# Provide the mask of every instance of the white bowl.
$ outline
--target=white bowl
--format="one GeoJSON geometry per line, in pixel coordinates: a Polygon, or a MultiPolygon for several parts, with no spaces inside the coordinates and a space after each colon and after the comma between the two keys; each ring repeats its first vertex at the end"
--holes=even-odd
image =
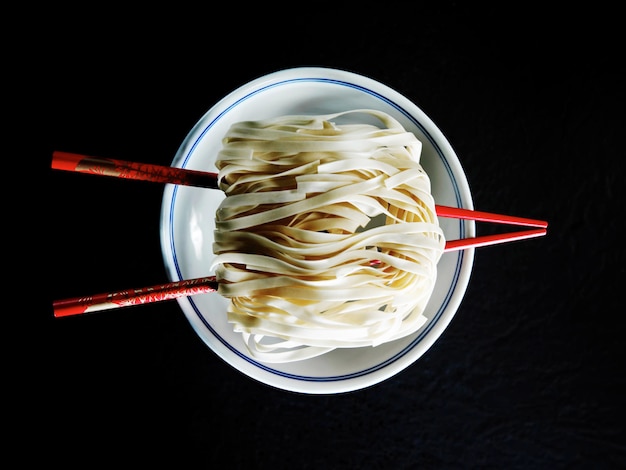
{"type": "MultiPolygon", "coordinates": [[[[172,162],[172,166],[216,172],[215,157],[221,147],[221,140],[233,122],[247,120],[256,120],[290,114],[326,114],[358,108],[369,108],[384,111],[395,118],[423,142],[421,164],[431,179],[433,196],[438,204],[473,209],[471,193],[462,167],[452,147],[438,128],[419,107],[393,89],[361,75],[336,69],[303,67],[279,71],[256,79],[235,90],[217,103],[202,117],[186,137],[172,162]]],[[[452,320],[466,291],[473,265],[474,249],[444,253],[438,265],[437,282],[425,313],[429,321],[418,331],[405,338],[373,347],[339,349],[315,358],[281,364],[262,363],[249,356],[240,334],[234,332],[226,318],[227,300],[215,292],[176,299],[197,334],[213,352],[237,370],[262,383],[284,390],[312,394],[327,394],[348,392],[368,387],[387,379],[410,366],[432,346],[452,320]]],[[[224,197],[221,191],[184,186],[166,185],[164,193],[161,214],[161,239],[162,253],[168,276],[173,281],[202,277],[214,274],[209,269],[214,258],[212,250],[215,211],[224,197]]],[[[441,218],[440,223],[448,240],[475,236],[475,222],[441,218]]]]}

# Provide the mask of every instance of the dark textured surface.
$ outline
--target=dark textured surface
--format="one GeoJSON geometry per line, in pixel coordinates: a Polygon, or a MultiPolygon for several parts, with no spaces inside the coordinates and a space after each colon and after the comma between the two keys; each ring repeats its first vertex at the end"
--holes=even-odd
{"type": "Polygon", "coordinates": [[[338,17],[328,4],[307,5],[292,15],[265,10],[266,21],[213,14],[192,25],[163,14],[161,22],[118,15],[97,29],[88,18],[65,24],[61,11],[49,12],[55,20],[32,55],[37,85],[22,97],[33,101],[30,116],[44,133],[24,143],[44,167],[45,192],[41,214],[48,220],[38,233],[44,295],[41,304],[22,313],[30,321],[20,342],[26,348],[14,386],[22,417],[11,433],[26,448],[21,457],[31,459],[30,449],[43,449],[47,465],[103,463],[133,465],[161,463],[169,468],[368,468],[619,469],[626,464],[626,437],[624,432],[625,356],[623,294],[625,256],[623,247],[624,95],[623,53],[613,13],[572,12],[552,18],[531,9],[481,12],[447,1],[427,8],[389,6],[338,17]],[[467,173],[477,209],[549,220],[548,237],[478,250],[467,295],[449,328],[425,355],[399,375],[368,389],[336,396],[306,396],[272,389],[245,377],[215,356],[198,338],[174,302],[66,319],[52,319],[52,299],[155,284],[165,280],[158,236],[161,186],[95,178],[48,170],[53,149],[168,165],[192,125],[221,97],[250,80],[279,69],[307,65],[336,67],[369,76],[408,96],[438,124],[455,149],[467,173]]]}

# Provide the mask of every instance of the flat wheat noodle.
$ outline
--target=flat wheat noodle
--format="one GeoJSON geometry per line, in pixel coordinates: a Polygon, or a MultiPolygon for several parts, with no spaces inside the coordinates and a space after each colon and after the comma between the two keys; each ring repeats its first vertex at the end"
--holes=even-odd
{"type": "Polygon", "coordinates": [[[420,164],[421,142],[385,112],[367,109],[357,109],[335,114],[281,116],[274,119],[239,122],[232,125],[225,137],[216,162],[220,187],[227,196],[217,210],[213,268],[219,283],[219,293],[229,299],[228,319],[236,332],[241,332],[251,356],[267,362],[286,362],[307,359],[339,348],[372,347],[413,334],[428,321],[423,314],[436,282],[437,265],[445,245],[444,235],[438,224],[429,178],[420,164]],[[345,124],[336,124],[337,120],[362,115],[377,117],[382,126],[349,121],[345,124]],[[375,226],[371,220],[380,216],[385,218],[384,225],[375,226]]]}

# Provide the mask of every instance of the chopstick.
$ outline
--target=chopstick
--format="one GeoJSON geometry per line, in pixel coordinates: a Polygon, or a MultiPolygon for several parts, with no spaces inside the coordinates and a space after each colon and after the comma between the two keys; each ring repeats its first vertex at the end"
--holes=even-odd
{"type": "Polygon", "coordinates": [[[530,230],[512,232],[500,234],[488,235],[476,237],[471,237],[455,240],[447,240],[445,245],[444,252],[448,252],[481,247],[499,244],[507,242],[518,241],[542,236],[546,235],[547,231],[546,229],[536,229],[530,230]]]}
{"type": "MultiPolygon", "coordinates": [[[[214,189],[219,189],[218,174],[216,173],[114,159],[98,157],[60,151],[54,151],[52,157],[52,168],[67,171],[121,178],[200,187],[214,189]]],[[[514,232],[505,234],[476,237],[470,237],[459,240],[450,240],[446,242],[445,252],[485,246],[543,236],[547,233],[546,229],[548,225],[546,221],[445,206],[435,205],[436,212],[439,217],[453,218],[534,227],[538,229],[514,232]]]]}
{"type": "Polygon", "coordinates": [[[486,222],[490,222],[504,224],[547,228],[549,222],[541,220],[505,215],[447,206],[435,205],[437,215],[440,217],[453,218],[486,222]]]}
{"type": "MultiPolygon", "coordinates": [[[[52,168],[61,170],[128,179],[219,189],[218,177],[216,173],[92,156],[59,151],[53,151],[52,168]]],[[[180,297],[218,291],[218,285],[215,276],[205,277],[161,284],[154,286],[60,300],[53,303],[55,317],[69,316],[122,307],[174,299],[180,297]]],[[[547,233],[547,221],[498,214],[440,205],[435,205],[437,217],[488,222],[521,226],[535,227],[534,229],[446,241],[444,252],[456,251],[543,236],[547,233]]]]}
{"type": "Polygon", "coordinates": [[[54,317],[60,317],[84,314],[99,311],[175,299],[179,297],[188,296],[217,291],[218,285],[215,276],[204,277],[167,283],[136,289],[130,289],[116,292],[99,294],[53,301],[54,317]]]}
{"type": "Polygon", "coordinates": [[[168,183],[182,185],[195,186],[214,189],[219,189],[217,181],[217,174],[213,173],[160,165],[126,161],[117,159],[97,157],[67,152],[53,151],[51,167],[54,169],[134,180],[140,180],[161,183],[168,183]]]}

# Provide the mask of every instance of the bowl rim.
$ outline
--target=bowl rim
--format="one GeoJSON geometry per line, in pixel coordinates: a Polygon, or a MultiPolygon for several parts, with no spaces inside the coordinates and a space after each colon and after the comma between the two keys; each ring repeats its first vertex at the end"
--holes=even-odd
{"type": "MultiPolygon", "coordinates": [[[[288,391],[312,394],[344,393],[373,386],[397,374],[411,365],[431,347],[448,326],[458,309],[467,289],[473,265],[474,248],[457,252],[457,266],[455,281],[450,287],[446,300],[435,320],[430,322],[420,335],[400,357],[396,357],[379,364],[374,368],[343,376],[311,377],[305,375],[287,374],[277,371],[274,365],[261,362],[249,357],[243,357],[227,344],[216,345],[213,338],[207,338],[207,329],[212,329],[191,297],[177,298],[180,307],[196,332],[215,354],[244,375],[270,386],[288,391]],[[239,357],[229,357],[233,353],[239,357]]],[[[353,72],[327,67],[295,67],[270,73],[252,80],[229,93],[212,106],[196,123],[181,144],[172,162],[173,166],[185,167],[188,163],[194,148],[214,123],[244,100],[272,88],[290,83],[320,83],[337,84],[371,94],[391,105],[422,128],[444,162],[453,181],[457,205],[472,209],[473,205],[471,193],[464,170],[453,148],[437,125],[412,101],[393,89],[375,80],[353,72]]],[[[171,282],[183,279],[172,253],[175,249],[172,231],[172,216],[178,187],[168,184],[164,190],[161,217],[161,243],[163,259],[171,282]]],[[[474,236],[475,226],[472,221],[461,222],[461,232],[468,237],[474,236]]]]}

